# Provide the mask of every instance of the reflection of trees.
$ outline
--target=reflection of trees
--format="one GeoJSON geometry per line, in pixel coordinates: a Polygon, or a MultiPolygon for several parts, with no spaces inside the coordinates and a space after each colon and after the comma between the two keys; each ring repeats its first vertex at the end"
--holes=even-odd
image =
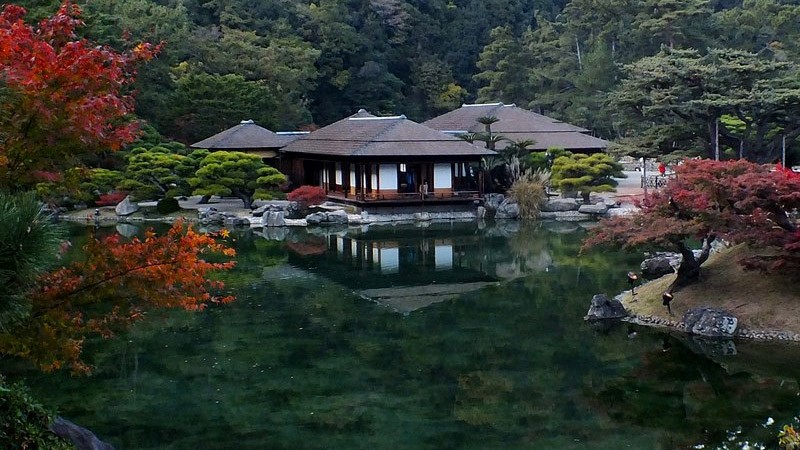
{"type": "Polygon", "coordinates": [[[638,365],[622,371],[617,377],[593,380],[584,387],[584,395],[593,407],[603,412],[615,421],[641,427],[662,429],[666,434],[659,448],[668,449],[688,446],[697,442],[700,431],[711,432],[707,437],[712,440],[723,440],[725,429],[737,424],[763,422],[767,410],[773,414],[779,411],[790,412],[796,406],[797,382],[742,373],[734,376],[728,375],[722,366],[702,356],[694,354],[676,341],[670,340],[669,352],[658,348],[642,354],[638,365]]]}
{"type": "MultiPolygon", "coordinates": [[[[598,335],[581,321],[593,293],[623,289],[624,281],[606,273],[632,263],[629,256],[605,253],[601,259],[591,254],[576,257],[581,237],[534,228],[508,238],[484,232],[454,238],[463,250],[464,264],[482,264],[490,272],[500,263],[518,258],[521,270],[545,251],[554,259],[549,271],[527,271],[524,277],[486,287],[402,316],[355,296],[356,287],[333,282],[318,269],[330,255],[305,256],[306,269],[250,282],[268,261],[285,256],[285,245],[237,238],[240,259],[238,302],[190,316],[172,314],[142,323],[122,339],[96,344],[95,378],[75,379],[60,374],[29,377],[38,397],[49,400],[69,417],[93,429],[121,448],[214,448],[236,443],[237,448],[386,448],[407,449],[484,448],[652,448],[673,433],[684,439],[702,434],[702,426],[717,430],[771,407],[786,411],[792,386],[777,388],[770,379],[742,375],[728,376],[716,366],[676,345],[662,354],[660,341],[643,330],[637,339],[629,340],[622,329],[598,335]]],[[[333,258],[330,265],[345,273],[354,269],[333,258]]],[[[422,235],[396,232],[395,240],[422,235]]],[[[375,272],[366,272],[365,277],[381,277],[375,272]]]]}

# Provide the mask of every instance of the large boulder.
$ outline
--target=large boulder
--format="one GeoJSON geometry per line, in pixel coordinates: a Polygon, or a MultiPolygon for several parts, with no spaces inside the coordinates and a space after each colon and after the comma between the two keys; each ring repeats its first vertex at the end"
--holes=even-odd
{"type": "Polygon", "coordinates": [[[545,212],[554,212],[577,211],[580,206],[575,198],[553,198],[544,203],[540,208],[540,211],[545,212]]]}
{"type": "Polygon", "coordinates": [[[674,273],[676,268],[681,264],[682,257],[679,253],[659,252],[653,256],[642,261],[640,267],[643,275],[648,278],[655,278],[674,273]]]}
{"type": "Polygon", "coordinates": [[[489,210],[494,211],[498,209],[505,199],[505,196],[502,194],[486,194],[484,206],[489,210]]]}
{"type": "Polygon", "coordinates": [[[133,214],[139,210],[139,205],[131,200],[131,196],[129,195],[124,198],[121,202],[116,205],[115,211],[118,216],[127,216],[133,214]]]}
{"type": "Polygon", "coordinates": [[[609,210],[608,206],[604,203],[596,203],[594,204],[588,204],[580,205],[578,209],[579,213],[599,215],[605,214],[609,210]]]}
{"type": "Polygon", "coordinates": [[[267,212],[271,210],[271,205],[267,204],[265,204],[253,210],[252,211],[251,213],[253,217],[263,217],[267,212]]]}
{"type": "Polygon", "coordinates": [[[605,294],[598,294],[593,296],[589,309],[584,320],[619,319],[626,317],[628,314],[621,302],[616,299],[611,299],[605,294]]]}
{"type": "Polygon", "coordinates": [[[513,220],[519,218],[519,205],[514,201],[510,199],[506,199],[498,208],[495,214],[495,219],[509,219],[513,220]]]}
{"type": "Polygon", "coordinates": [[[346,211],[342,210],[337,210],[326,213],[326,222],[333,224],[348,224],[348,215],[346,211]]]}
{"type": "MultiPolygon", "coordinates": [[[[640,265],[643,275],[649,278],[654,278],[669,274],[674,273],[680,265],[682,261],[682,256],[680,253],[670,252],[657,252],[652,256],[644,260],[640,265]]],[[[700,248],[693,250],[694,258],[699,258],[702,252],[700,248]]]]}
{"type": "Polygon", "coordinates": [[[49,427],[53,433],[62,438],[69,441],[79,450],[114,450],[114,447],[107,443],[102,441],[94,434],[90,431],[71,422],[61,417],[57,417],[49,427]]]}
{"type": "Polygon", "coordinates": [[[248,218],[235,216],[236,215],[227,215],[223,221],[224,225],[232,227],[246,227],[250,226],[250,222],[248,218]]]}
{"type": "Polygon", "coordinates": [[[313,213],[306,216],[306,222],[310,225],[325,225],[348,224],[349,219],[346,211],[340,209],[327,212],[323,211],[313,213]]]}
{"type": "Polygon", "coordinates": [[[325,213],[320,212],[316,212],[306,216],[305,219],[308,225],[318,225],[322,223],[326,218],[326,217],[325,213]]]}
{"type": "Polygon", "coordinates": [[[285,217],[283,211],[268,211],[262,218],[262,222],[263,226],[268,227],[281,227],[285,226],[285,217]]]}
{"type": "Polygon", "coordinates": [[[728,312],[723,310],[705,307],[689,309],[683,316],[681,321],[684,325],[686,331],[692,334],[702,336],[720,338],[729,338],[735,336],[738,328],[738,318],[728,312]]]}

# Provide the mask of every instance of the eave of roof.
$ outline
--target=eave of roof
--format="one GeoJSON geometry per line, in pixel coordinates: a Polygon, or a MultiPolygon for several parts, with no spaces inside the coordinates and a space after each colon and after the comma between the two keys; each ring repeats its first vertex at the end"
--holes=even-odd
{"type": "Polygon", "coordinates": [[[282,151],[286,153],[309,154],[346,157],[381,157],[402,155],[407,156],[459,156],[482,157],[496,153],[409,120],[404,116],[378,117],[361,110],[354,115],[317,130],[300,138],[284,147],[282,151]]]}
{"type": "Polygon", "coordinates": [[[251,120],[246,120],[237,125],[198,142],[191,144],[190,147],[195,148],[202,148],[212,150],[276,149],[284,146],[296,138],[294,135],[279,135],[256,124],[251,120]]]}
{"type": "Polygon", "coordinates": [[[584,133],[589,130],[573,125],[518,107],[514,104],[508,105],[501,103],[487,103],[485,104],[464,104],[459,108],[431,119],[422,124],[438,130],[464,130],[475,133],[485,131],[485,125],[478,122],[479,118],[492,116],[499,120],[491,125],[492,131],[499,134],[514,132],[518,133],[527,132],[573,132],[584,133]]]}

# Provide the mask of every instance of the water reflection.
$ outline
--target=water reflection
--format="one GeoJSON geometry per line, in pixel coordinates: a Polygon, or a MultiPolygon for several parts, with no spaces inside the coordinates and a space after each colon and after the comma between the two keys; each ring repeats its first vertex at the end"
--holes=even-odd
{"type": "Polygon", "coordinates": [[[624,274],[639,263],[638,258],[614,252],[579,253],[582,231],[548,224],[527,228],[432,223],[426,228],[384,226],[348,229],[284,230],[281,239],[247,231],[234,236],[239,265],[225,277],[236,290],[238,302],[199,313],[154,314],[121,339],[93,343],[90,349],[96,369],[92,379],[74,379],[65,374],[40,375],[3,362],[3,372],[26,377],[39,398],[60,408],[67,417],[89,427],[120,448],[291,449],[356,448],[429,449],[468,448],[493,449],[519,448],[598,449],[639,448],[673,449],[725,439],[725,430],[744,425],[744,434],[758,432],[767,414],[780,423],[798,411],[797,351],[787,347],[736,343],[736,355],[646,329],[621,326],[595,331],[582,321],[592,294],[625,290],[624,274]]]}

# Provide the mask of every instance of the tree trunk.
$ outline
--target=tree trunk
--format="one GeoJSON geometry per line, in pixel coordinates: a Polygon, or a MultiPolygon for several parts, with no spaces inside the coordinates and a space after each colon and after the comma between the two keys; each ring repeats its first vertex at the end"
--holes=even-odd
{"type": "Polygon", "coordinates": [[[703,241],[700,255],[696,258],[692,250],[687,247],[683,241],[675,241],[674,243],[682,256],[682,261],[678,269],[676,278],[666,291],[672,293],[698,281],[700,277],[700,266],[708,259],[711,249],[711,244],[715,239],[714,235],[709,234],[703,241]]]}
{"type": "Polygon", "coordinates": [[[253,195],[250,195],[237,189],[232,190],[232,195],[242,200],[244,204],[244,208],[248,209],[252,209],[253,195]]]}

